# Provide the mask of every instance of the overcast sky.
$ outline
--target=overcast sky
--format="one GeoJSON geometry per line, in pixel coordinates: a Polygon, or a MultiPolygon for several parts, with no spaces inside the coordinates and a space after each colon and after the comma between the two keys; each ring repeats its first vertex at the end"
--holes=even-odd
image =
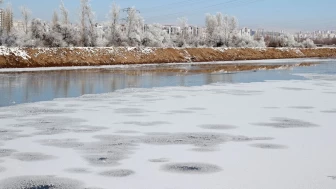
{"type": "MultiPolygon", "coordinates": [[[[336,30],[336,0],[171,0],[167,1],[157,0],[114,0],[122,8],[130,7],[134,6],[139,10],[147,23],[175,24],[178,17],[187,17],[190,24],[203,26],[206,13],[214,14],[218,12],[235,16],[239,19],[240,27],[249,27],[253,29],[262,28],[270,30],[300,31],[325,30],[336,30]]],[[[60,0],[5,0],[6,3],[11,3],[15,13],[15,19],[21,19],[20,14],[19,7],[24,5],[33,11],[33,17],[47,20],[51,20],[52,12],[59,7],[60,0]]],[[[113,0],[91,0],[92,7],[96,14],[97,21],[105,21],[113,0]]],[[[70,13],[72,21],[76,23],[79,8],[80,0],[63,0],[70,13]]]]}

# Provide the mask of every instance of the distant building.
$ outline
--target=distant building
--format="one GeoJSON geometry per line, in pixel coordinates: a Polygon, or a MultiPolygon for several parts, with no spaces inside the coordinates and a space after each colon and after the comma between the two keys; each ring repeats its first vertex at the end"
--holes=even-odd
{"type": "Polygon", "coordinates": [[[13,29],[17,31],[25,31],[24,25],[23,21],[17,20],[19,21],[14,21],[13,24],[13,29]]]}
{"type": "Polygon", "coordinates": [[[3,28],[4,22],[4,16],[5,14],[3,9],[0,9],[0,28],[3,28]]]}
{"type": "Polygon", "coordinates": [[[179,34],[181,31],[181,27],[173,25],[164,25],[163,28],[163,30],[167,32],[168,34],[172,35],[179,34]]]}
{"type": "Polygon", "coordinates": [[[95,26],[97,32],[98,38],[103,39],[105,34],[105,30],[108,30],[106,28],[108,27],[103,25],[104,24],[96,23],[95,26]]]}
{"type": "Polygon", "coordinates": [[[242,36],[252,36],[252,29],[250,29],[245,27],[239,31],[239,34],[242,36]]]}
{"type": "Polygon", "coordinates": [[[185,32],[190,35],[204,37],[206,36],[206,29],[202,27],[194,26],[189,26],[185,28],[181,28],[180,26],[172,25],[164,25],[163,28],[163,30],[167,32],[169,35],[173,35],[182,34],[180,33],[185,32]]]}
{"type": "Polygon", "coordinates": [[[327,39],[336,38],[336,31],[332,31],[328,30],[327,31],[317,30],[318,31],[308,32],[302,32],[302,31],[295,34],[298,37],[303,39],[307,38],[314,39],[327,39]]]}
{"type": "Polygon", "coordinates": [[[12,28],[13,26],[13,13],[11,12],[9,13],[4,10],[5,9],[0,9],[0,28],[3,29],[6,27],[9,28],[7,27],[12,28]]]}
{"type": "Polygon", "coordinates": [[[206,29],[202,27],[194,26],[189,26],[188,29],[188,33],[195,36],[204,37],[206,32],[206,29]]]}
{"type": "Polygon", "coordinates": [[[207,36],[207,29],[204,27],[199,27],[198,30],[198,36],[202,38],[206,38],[207,36]]]}

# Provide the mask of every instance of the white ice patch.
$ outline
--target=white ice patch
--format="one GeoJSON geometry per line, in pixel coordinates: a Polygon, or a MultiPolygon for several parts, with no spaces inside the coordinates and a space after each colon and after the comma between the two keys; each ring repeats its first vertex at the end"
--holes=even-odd
{"type": "Polygon", "coordinates": [[[309,79],[320,80],[335,81],[336,81],[336,75],[320,74],[315,74],[305,73],[302,73],[298,74],[293,74],[295,75],[304,77],[309,79]]]}

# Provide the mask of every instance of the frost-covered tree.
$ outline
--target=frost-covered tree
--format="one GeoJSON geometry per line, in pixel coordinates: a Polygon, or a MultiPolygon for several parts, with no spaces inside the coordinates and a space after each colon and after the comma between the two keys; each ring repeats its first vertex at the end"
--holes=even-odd
{"type": "MultiPolygon", "coordinates": [[[[23,31],[13,30],[12,24],[13,16],[10,6],[4,12],[4,19],[0,43],[9,46],[18,46],[37,47],[41,46],[48,47],[98,46],[139,46],[162,47],[197,47],[201,46],[220,47],[265,47],[265,40],[269,46],[278,47],[314,47],[314,42],[308,39],[301,42],[297,42],[292,34],[283,34],[271,37],[265,36],[266,40],[258,35],[255,39],[251,36],[238,34],[238,23],[237,18],[219,13],[214,15],[208,14],[205,18],[206,33],[202,34],[198,34],[201,29],[189,26],[186,18],[178,19],[178,27],[174,28],[174,32],[167,31],[159,24],[144,24],[144,21],[139,12],[134,8],[128,8],[126,12],[127,16],[123,23],[119,23],[121,11],[119,7],[114,3],[111,8],[107,22],[99,24],[95,22],[95,18],[94,13],[90,5],[90,0],[80,0],[79,23],[75,24],[71,23],[69,19],[69,13],[62,0],[61,0],[59,16],[55,10],[51,21],[43,21],[39,19],[34,19],[30,21],[31,12],[25,7],[21,7],[21,11],[23,23],[23,31]]],[[[0,0],[0,3],[4,2],[0,0]]]]}
{"type": "Polygon", "coordinates": [[[189,30],[188,19],[184,17],[180,18],[178,18],[178,26],[179,26],[181,31],[179,32],[177,36],[175,36],[175,41],[179,47],[184,47],[188,46],[189,36],[189,30]]]}
{"type": "Polygon", "coordinates": [[[32,40],[31,40],[30,44],[24,44],[25,46],[44,47],[64,47],[68,45],[64,42],[62,34],[60,33],[55,29],[60,24],[56,24],[53,28],[50,24],[39,19],[33,19],[32,23],[31,24],[31,28],[30,35],[32,40]]]}
{"type": "Polygon", "coordinates": [[[146,25],[145,27],[145,31],[143,36],[142,43],[143,46],[156,47],[164,47],[169,45],[170,43],[170,37],[167,32],[166,33],[163,29],[162,30],[163,26],[159,24],[155,24],[151,25],[146,25]]]}
{"type": "Polygon", "coordinates": [[[67,24],[68,25],[61,24],[59,24],[55,27],[53,27],[53,31],[59,33],[62,37],[63,40],[66,45],[67,46],[71,47],[80,46],[81,37],[82,36],[78,35],[78,30],[73,25],[67,24]]]}
{"type": "Polygon", "coordinates": [[[206,29],[208,36],[209,41],[211,41],[215,31],[216,31],[217,26],[218,28],[218,23],[216,17],[214,15],[208,14],[206,16],[206,29]]]}
{"type": "Polygon", "coordinates": [[[311,48],[316,47],[313,41],[309,39],[307,39],[301,42],[296,41],[295,37],[291,34],[286,33],[284,34],[279,35],[281,36],[276,36],[268,37],[266,40],[269,48],[270,47],[289,47],[293,48],[294,47],[311,48]]]}
{"type": "Polygon", "coordinates": [[[120,11],[120,7],[117,4],[113,3],[109,16],[110,16],[110,27],[111,29],[108,36],[108,41],[110,46],[117,46],[121,41],[121,34],[119,22],[120,11]]]}
{"type": "Polygon", "coordinates": [[[87,9],[87,13],[89,24],[89,32],[88,34],[90,42],[89,46],[93,46],[93,47],[97,45],[97,33],[95,25],[94,16],[93,10],[92,12],[90,5],[89,7],[88,5],[87,9]]]}
{"type": "Polygon", "coordinates": [[[79,33],[77,29],[78,28],[80,28],[78,26],[70,24],[69,19],[69,13],[64,4],[62,0],[60,6],[61,19],[56,26],[53,26],[53,31],[60,34],[62,37],[64,44],[67,44],[65,45],[70,47],[79,46],[83,46],[81,42],[82,38],[82,36],[77,34],[79,33]]]}
{"type": "Polygon", "coordinates": [[[188,26],[189,26],[188,23],[188,19],[185,17],[181,17],[183,18],[178,18],[178,24],[181,29],[181,36],[187,36],[188,32],[187,34],[188,26]]]}
{"type": "Polygon", "coordinates": [[[80,11],[80,26],[81,34],[80,32],[81,38],[80,45],[83,46],[87,43],[86,28],[86,7],[88,3],[88,0],[81,0],[80,11]]]}
{"type": "MultiPolygon", "coordinates": [[[[96,28],[97,36],[97,40],[96,45],[97,47],[101,47],[112,46],[109,39],[110,35],[110,23],[104,23],[100,24],[97,24],[96,28]]],[[[115,46],[117,46],[116,44],[115,46]]]]}
{"type": "Polygon", "coordinates": [[[257,40],[255,40],[252,36],[248,35],[237,35],[232,39],[231,46],[234,47],[242,47],[246,48],[257,47],[266,47],[264,39],[265,38],[261,38],[257,40]]]}
{"type": "Polygon", "coordinates": [[[67,45],[65,41],[63,40],[63,36],[61,34],[54,30],[51,30],[51,31],[44,33],[43,40],[43,46],[50,47],[66,47],[67,45]]]}
{"type": "Polygon", "coordinates": [[[69,16],[68,10],[66,9],[64,4],[62,0],[61,2],[60,9],[62,17],[62,24],[64,25],[68,25],[69,23],[69,19],[68,14],[69,16]]]}
{"type": "Polygon", "coordinates": [[[81,35],[81,39],[80,44],[83,46],[92,46],[92,47],[96,46],[97,38],[97,34],[95,28],[94,18],[94,14],[89,3],[89,0],[81,0],[80,13],[80,21],[81,35]]]}
{"type": "Polygon", "coordinates": [[[228,17],[227,23],[228,25],[228,34],[227,34],[228,36],[225,42],[228,47],[234,37],[237,35],[238,25],[238,21],[236,17],[228,17]]]}
{"type": "Polygon", "coordinates": [[[316,48],[316,46],[312,40],[310,39],[306,39],[301,43],[304,48],[316,48]]]}
{"type": "Polygon", "coordinates": [[[221,13],[217,13],[216,15],[207,14],[206,17],[206,23],[207,37],[206,41],[209,46],[230,46],[235,36],[236,38],[238,26],[238,22],[236,18],[225,15],[221,13]]]}
{"type": "Polygon", "coordinates": [[[43,42],[44,36],[44,35],[47,31],[45,22],[39,19],[33,19],[31,25],[31,37],[34,42],[35,43],[31,45],[38,46],[44,46],[43,42]]]}
{"type": "Polygon", "coordinates": [[[219,25],[215,15],[207,14],[206,17],[206,25],[207,39],[207,44],[211,46],[215,46],[217,42],[216,36],[216,32],[218,32],[218,29],[219,25]]]}
{"type": "Polygon", "coordinates": [[[133,7],[127,10],[126,29],[127,36],[126,36],[128,40],[128,45],[135,46],[140,45],[142,40],[142,35],[144,31],[144,21],[137,10],[133,7]]]}
{"type": "Polygon", "coordinates": [[[58,25],[59,23],[59,19],[57,11],[55,10],[53,14],[52,21],[52,26],[54,27],[58,25]]]}
{"type": "Polygon", "coordinates": [[[31,12],[28,8],[24,7],[19,8],[21,9],[21,13],[23,21],[23,25],[25,33],[28,34],[28,31],[30,19],[31,12]]]}
{"type": "Polygon", "coordinates": [[[280,37],[275,40],[278,40],[280,44],[278,44],[282,47],[295,47],[299,46],[298,42],[295,40],[294,35],[292,35],[287,33],[280,36],[280,37]]]}

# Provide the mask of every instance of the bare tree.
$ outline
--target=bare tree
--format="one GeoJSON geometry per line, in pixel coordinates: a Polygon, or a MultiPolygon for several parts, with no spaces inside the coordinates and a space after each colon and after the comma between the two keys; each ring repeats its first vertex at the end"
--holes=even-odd
{"type": "Polygon", "coordinates": [[[62,17],[62,22],[64,25],[68,25],[69,23],[69,16],[68,16],[69,14],[67,9],[66,9],[64,4],[62,0],[61,2],[60,9],[62,17]]]}
{"type": "Polygon", "coordinates": [[[27,35],[28,32],[28,26],[31,13],[31,11],[25,7],[21,7],[20,10],[21,8],[21,13],[23,20],[24,30],[27,35]]]}

